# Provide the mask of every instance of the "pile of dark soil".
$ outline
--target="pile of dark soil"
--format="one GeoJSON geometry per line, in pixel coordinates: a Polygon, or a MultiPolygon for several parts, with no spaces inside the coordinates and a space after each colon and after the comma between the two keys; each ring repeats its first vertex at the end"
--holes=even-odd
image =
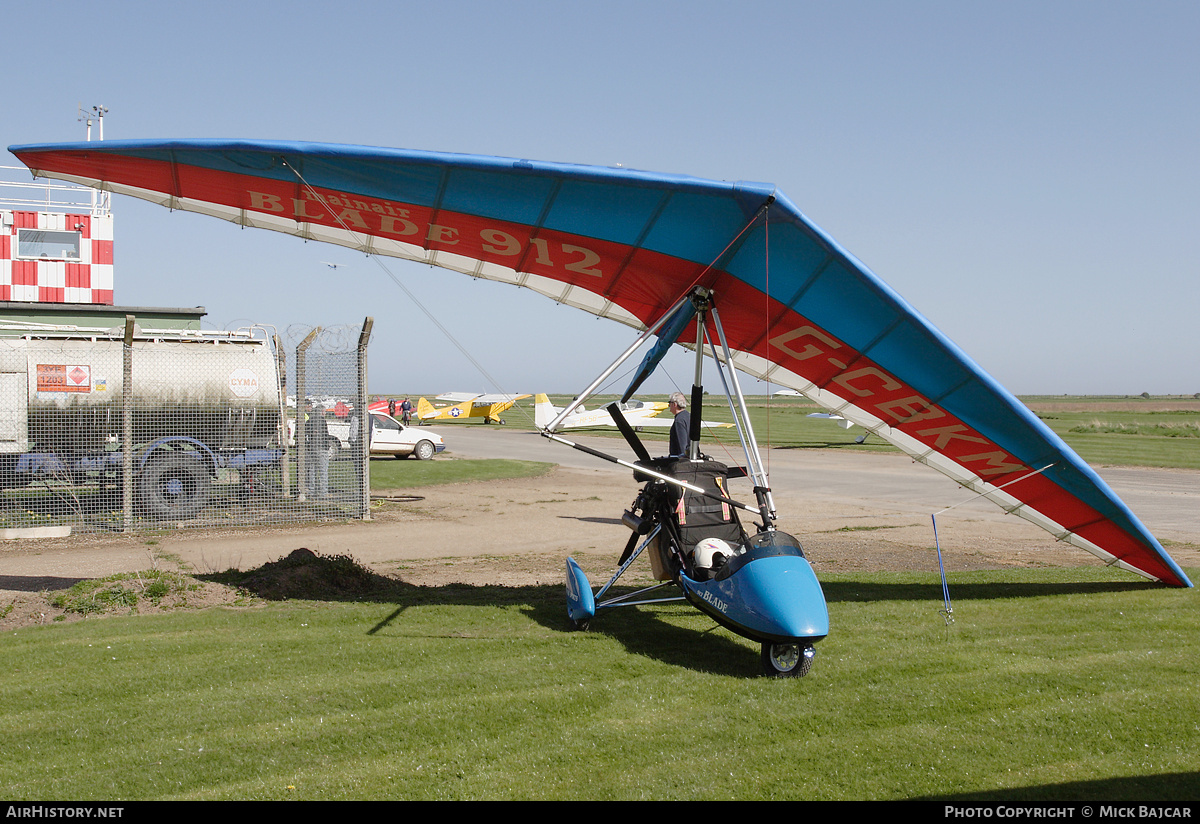
{"type": "Polygon", "coordinates": [[[238,588],[260,598],[276,601],[292,599],[315,600],[353,600],[378,597],[395,593],[404,585],[399,581],[371,571],[349,555],[319,555],[306,548],[299,548],[282,558],[248,571],[231,570],[204,578],[238,588]]]}

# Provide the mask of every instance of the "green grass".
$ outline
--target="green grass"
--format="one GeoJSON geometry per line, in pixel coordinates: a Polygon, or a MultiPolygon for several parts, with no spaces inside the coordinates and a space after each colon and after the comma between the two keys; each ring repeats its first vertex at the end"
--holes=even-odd
{"type": "Polygon", "coordinates": [[[1200,469],[1200,407],[1193,410],[1168,411],[1119,409],[1052,411],[1038,411],[1038,416],[1088,462],[1099,464],[1153,466],[1175,468],[1200,469]]]}
{"type": "Polygon", "coordinates": [[[588,633],[567,633],[561,587],[394,586],[368,595],[276,603],[258,609],[102,619],[20,630],[4,637],[0,695],[0,785],[9,799],[683,799],[1194,800],[1200,797],[1197,746],[1200,735],[1200,611],[1195,590],[1162,589],[1111,569],[966,573],[951,577],[955,622],[943,622],[940,584],[932,574],[824,575],[833,628],[808,679],[757,678],[758,649],[683,606],[619,610],[599,616],[588,633]]]}
{"type": "Polygon", "coordinates": [[[186,602],[187,591],[197,588],[195,581],[180,573],[153,569],[136,572],[115,574],[101,579],[91,579],[80,581],[69,588],[55,593],[48,598],[51,605],[68,613],[84,615],[104,613],[116,609],[136,613],[139,602],[159,606],[167,596],[175,596],[174,600],[186,602]]]}
{"type": "Polygon", "coordinates": [[[1200,438],[1200,423],[1194,422],[1175,423],[1163,422],[1147,423],[1143,421],[1134,421],[1129,423],[1106,420],[1094,420],[1088,423],[1075,426],[1069,430],[1074,433],[1122,434],[1140,436],[1192,438],[1200,438]]]}

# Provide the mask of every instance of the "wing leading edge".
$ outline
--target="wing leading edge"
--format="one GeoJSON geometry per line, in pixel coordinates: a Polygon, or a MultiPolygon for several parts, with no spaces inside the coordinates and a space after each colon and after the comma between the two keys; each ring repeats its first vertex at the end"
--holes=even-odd
{"type": "Polygon", "coordinates": [[[1173,559],[1108,486],[1066,444],[859,261],[838,245],[769,184],[720,182],[676,175],[499,158],[337,145],[240,141],[107,141],[9,148],[37,175],[59,178],[238,223],[416,261],[533,289],[562,302],[640,329],[654,321],[694,284],[714,289],[737,368],[794,389],[1007,509],[1117,566],[1178,586],[1192,585],[1173,559]]]}

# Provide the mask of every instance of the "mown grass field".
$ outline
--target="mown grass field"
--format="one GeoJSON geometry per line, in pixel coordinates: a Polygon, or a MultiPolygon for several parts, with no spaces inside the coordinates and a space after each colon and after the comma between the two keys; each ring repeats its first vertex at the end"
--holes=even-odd
{"type": "Polygon", "coordinates": [[[954,623],[943,621],[940,586],[928,576],[909,574],[831,575],[824,580],[834,632],[820,644],[814,672],[803,680],[758,678],[758,649],[683,606],[669,606],[604,613],[587,633],[566,632],[559,587],[397,586],[350,598],[275,603],[252,609],[108,619],[21,630],[4,639],[0,695],[0,784],[7,799],[833,799],[1179,800],[1199,798],[1200,616],[1195,591],[1168,590],[1094,569],[955,575],[954,623]]]}
{"type": "Polygon", "coordinates": [[[1129,398],[1108,398],[1086,397],[1056,398],[1034,397],[1023,399],[1045,423],[1089,462],[1098,464],[1135,465],[1200,469],[1200,400],[1193,398],[1134,397],[1129,398]]]}

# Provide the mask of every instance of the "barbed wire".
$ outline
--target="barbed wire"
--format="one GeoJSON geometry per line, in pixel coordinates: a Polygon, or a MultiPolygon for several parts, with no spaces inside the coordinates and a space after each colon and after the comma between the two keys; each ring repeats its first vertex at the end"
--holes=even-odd
{"type": "MultiPolygon", "coordinates": [[[[319,327],[321,331],[310,346],[309,353],[320,352],[331,354],[340,354],[356,352],[362,325],[342,324],[343,325],[323,326],[319,327]]],[[[284,347],[291,352],[317,327],[305,324],[291,324],[282,331],[280,336],[284,347]]]]}

